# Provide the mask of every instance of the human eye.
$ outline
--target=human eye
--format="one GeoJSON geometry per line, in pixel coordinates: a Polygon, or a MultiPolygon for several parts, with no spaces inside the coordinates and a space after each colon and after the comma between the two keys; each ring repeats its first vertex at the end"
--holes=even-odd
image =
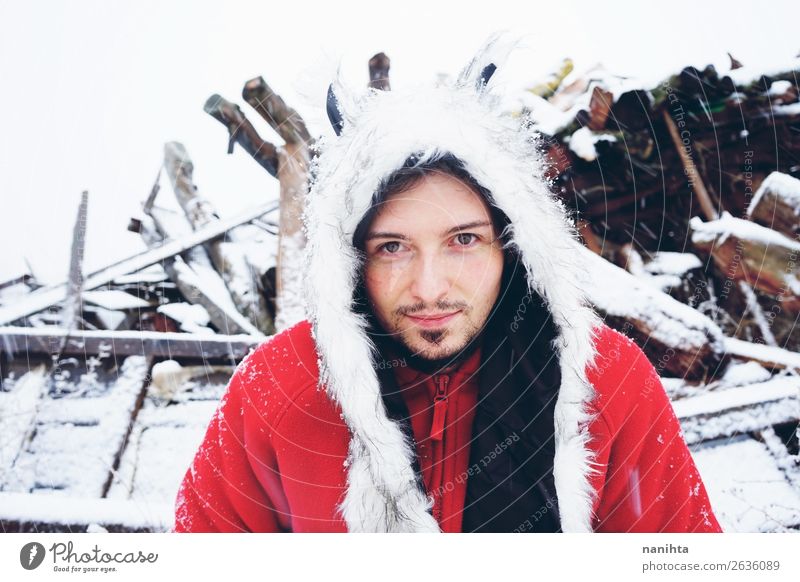
{"type": "Polygon", "coordinates": [[[400,251],[402,246],[399,241],[389,241],[389,242],[382,244],[377,247],[377,251],[381,254],[395,255],[400,251]]]}
{"type": "Polygon", "coordinates": [[[457,246],[467,248],[473,246],[480,239],[477,235],[473,233],[460,233],[453,238],[457,246]]]}

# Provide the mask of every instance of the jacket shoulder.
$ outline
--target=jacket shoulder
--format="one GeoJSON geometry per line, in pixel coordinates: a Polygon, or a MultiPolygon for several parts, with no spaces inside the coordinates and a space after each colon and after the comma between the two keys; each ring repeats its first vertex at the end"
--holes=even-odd
{"type": "Polygon", "coordinates": [[[311,325],[306,319],[275,335],[260,344],[244,358],[235,371],[229,389],[230,393],[236,391],[242,400],[244,408],[254,407],[270,418],[276,418],[309,387],[318,383],[318,356],[315,343],[311,331],[311,325]]]}
{"type": "Polygon", "coordinates": [[[596,355],[591,365],[587,367],[587,378],[596,390],[592,406],[605,417],[607,421],[616,424],[624,421],[632,410],[643,406],[662,405],[668,400],[656,370],[640,347],[626,335],[602,323],[596,331],[595,338],[596,355]]]}

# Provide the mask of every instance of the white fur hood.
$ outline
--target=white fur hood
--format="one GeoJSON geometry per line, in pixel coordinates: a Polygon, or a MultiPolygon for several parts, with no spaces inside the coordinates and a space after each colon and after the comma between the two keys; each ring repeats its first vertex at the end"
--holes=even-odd
{"type": "Polygon", "coordinates": [[[482,83],[487,65],[501,66],[507,50],[490,40],[455,81],[384,92],[370,89],[351,91],[337,78],[332,85],[342,118],[341,135],[323,142],[304,216],[307,237],[305,289],[308,313],[319,356],[320,384],[340,407],[352,436],[349,450],[347,491],[339,509],[351,532],[439,532],[438,524],[429,512],[430,502],[416,484],[412,463],[415,452],[396,422],[386,416],[376,369],[377,351],[366,332],[366,317],[353,311],[352,304],[358,276],[358,258],[352,243],[355,228],[370,206],[373,194],[383,180],[400,167],[410,155],[422,152],[422,161],[438,152],[451,153],[463,162],[465,168],[492,196],[511,221],[510,237],[526,267],[528,283],[546,302],[558,331],[561,385],[555,409],[555,447],[554,476],[564,532],[591,532],[592,489],[588,479],[591,472],[591,453],[587,446],[587,404],[594,395],[585,370],[594,360],[593,334],[600,321],[586,301],[578,238],[561,202],[550,194],[543,175],[543,163],[536,134],[521,121],[501,113],[490,83],[482,83]]]}

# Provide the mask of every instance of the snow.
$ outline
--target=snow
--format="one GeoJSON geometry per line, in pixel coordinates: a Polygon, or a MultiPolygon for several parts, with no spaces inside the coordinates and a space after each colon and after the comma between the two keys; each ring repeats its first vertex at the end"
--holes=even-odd
{"type": "MultiPolygon", "coordinates": [[[[188,265],[180,257],[176,257],[174,266],[180,277],[191,286],[197,289],[201,289],[224,314],[226,319],[234,323],[249,335],[263,337],[262,333],[238,311],[223,280],[216,270],[210,264],[196,264],[188,265]]],[[[226,333],[227,329],[221,329],[222,333],[226,333]]]]}
{"type": "Polygon", "coordinates": [[[66,502],[63,496],[0,492],[0,521],[15,521],[41,523],[52,523],[76,526],[84,525],[96,531],[100,524],[123,524],[132,529],[149,529],[153,531],[168,531],[174,522],[174,509],[172,503],[146,503],[113,499],[72,497],[66,502]]]}
{"type": "Polygon", "coordinates": [[[115,290],[97,290],[95,291],[86,291],[81,294],[84,301],[104,308],[108,310],[121,310],[130,309],[147,308],[151,305],[146,301],[123,291],[115,290]]]}
{"type": "Polygon", "coordinates": [[[122,324],[127,318],[126,314],[121,311],[116,311],[105,309],[101,307],[95,307],[93,308],[84,306],[84,313],[92,310],[104,328],[110,330],[115,330],[122,325],[122,324]]]}
{"type": "Polygon", "coordinates": [[[590,300],[598,308],[610,315],[633,318],[644,323],[651,331],[651,336],[668,345],[691,351],[706,345],[709,341],[722,343],[722,331],[708,318],[694,309],[661,292],[622,269],[596,255],[584,247],[580,247],[578,251],[584,254],[588,277],[586,289],[590,300]]]}
{"type": "MultiPolygon", "coordinates": [[[[84,376],[69,384],[72,390],[59,397],[49,395],[41,399],[35,421],[36,433],[14,462],[13,472],[6,474],[0,489],[15,492],[32,492],[45,491],[49,494],[82,497],[99,497],[110,472],[114,459],[121,447],[130,422],[130,418],[148,370],[144,356],[129,356],[122,364],[116,380],[109,386],[97,383],[90,368],[84,376]]],[[[58,394],[58,376],[53,374],[54,387],[50,394],[58,394]]]]}
{"type": "Polygon", "coordinates": [[[587,127],[583,127],[572,134],[569,140],[569,149],[581,158],[589,162],[595,161],[598,155],[595,146],[599,141],[615,142],[617,141],[615,136],[606,133],[596,134],[587,127]]]}
{"type": "Polygon", "coordinates": [[[777,80],[772,83],[767,93],[770,96],[780,96],[785,94],[793,85],[790,81],[786,80],[777,80]]]}
{"type": "Polygon", "coordinates": [[[786,399],[794,399],[789,409],[794,409],[798,418],[800,418],[800,409],[798,409],[798,399],[800,399],[800,377],[783,377],[762,382],[733,388],[714,390],[702,395],[675,401],[672,406],[680,419],[703,415],[718,414],[728,410],[750,406],[755,404],[786,399]]]}
{"type": "Polygon", "coordinates": [[[783,105],[779,105],[772,107],[771,111],[773,115],[777,117],[786,116],[795,116],[800,114],[800,102],[796,102],[791,104],[783,105]]]}
{"type": "Polygon", "coordinates": [[[5,304],[22,299],[32,291],[28,285],[23,282],[20,282],[0,289],[0,304],[5,304]]]}
{"type": "Polygon", "coordinates": [[[11,388],[10,392],[0,392],[0,484],[6,481],[13,465],[24,445],[25,441],[32,429],[40,397],[45,387],[46,378],[44,365],[40,365],[28,372],[15,382],[7,382],[6,386],[11,388]]]}
{"type": "Polygon", "coordinates": [[[725,74],[734,82],[736,87],[742,88],[755,82],[759,81],[762,76],[775,77],[792,71],[796,71],[800,69],[800,59],[795,58],[774,65],[768,68],[763,67],[747,66],[732,70],[725,74]]]}
{"type": "Polygon", "coordinates": [[[580,104],[576,104],[567,111],[563,111],[546,100],[529,92],[524,92],[520,94],[519,103],[519,109],[526,108],[529,112],[530,119],[533,123],[533,127],[538,131],[545,134],[553,136],[558,134],[572,122],[580,109],[582,108],[580,104]]]}
{"type": "Polygon", "coordinates": [[[736,218],[725,210],[719,219],[704,223],[697,215],[690,220],[690,225],[692,232],[692,240],[699,242],[711,242],[717,239],[717,244],[721,245],[731,235],[741,239],[758,242],[766,247],[771,245],[783,247],[791,251],[800,251],[800,243],[794,241],[780,233],[747,220],[736,218]]]}
{"type": "Polygon", "coordinates": [[[120,276],[114,279],[113,283],[117,285],[121,285],[143,283],[159,283],[168,280],[168,276],[164,270],[158,263],[138,272],[120,276]]]}
{"type": "MultiPolygon", "coordinates": [[[[201,443],[208,425],[226,389],[226,384],[209,381],[196,383],[189,380],[191,376],[207,378],[212,371],[222,374],[220,380],[229,378],[233,371],[232,367],[208,369],[206,373],[201,370],[202,366],[189,368],[168,364],[174,373],[180,367],[181,378],[172,377],[181,383],[172,391],[179,402],[166,406],[156,398],[147,398],[139,414],[108,495],[115,499],[129,499],[148,504],[174,503],[180,483],[201,443]]],[[[155,367],[153,383],[148,389],[148,396],[155,397],[160,389],[155,386],[157,372],[155,367]]]]}
{"type": "Polygon", "coordinates": [[[789,175],[779,172],[771,172],[764,180],[749,204],[746,212],[747,216],[752,216],[755,209],[766,192],[773,192],[795,210],[795,215],[800,216],[800,180],[789,175]]]}
{"type": "Polygon", "coordinates": [[[800,525],[800,492],[789,483],[784,473],[777,467],[774,459],[763,444],[743,434],[730,440],[724,439],[702,445],[694,450],[693,456],[708,492],[713,509],[725,532],[735,532],[783,531],[787,527],[800,525]]]}
{"type": "Polygon", "coordinates": [[[773,363],[788,369],[793,369],[800,373],[800,353],[793,352],[779,348],[755,343],[747,342],[733,338],[725,338],[725,348],[726,352],[732,355],[739,356],[765,363],[773,363]]]}
{"type": "Polygon", "coordinates": [[[695,254],[662,251],[656,253],[651,261],[644,265],[644,269],[648,272],[654,275],[673,275],[679,277],[694,269],[702,268],[702,262],[695,254]]]}
{"type": "Polygon", "coordinates": [[[763,382],[771,378],[772,374],[766,369],[756,362],[750,361],[745,362],[731,362],[720,382],[727,386],[740,386],[759,382],[763,382]]]}
{"type": "Polygon", "coordinates": [[[180,328],[184,331],[189,333],[214,334],[212,329],[206,327],[210,321],[210,316],[204,307],[200,305],[195,305],[183,302],[176,302],[162,305],[157,308],[158,312],[163,314],[180,323],[180,328]]]}

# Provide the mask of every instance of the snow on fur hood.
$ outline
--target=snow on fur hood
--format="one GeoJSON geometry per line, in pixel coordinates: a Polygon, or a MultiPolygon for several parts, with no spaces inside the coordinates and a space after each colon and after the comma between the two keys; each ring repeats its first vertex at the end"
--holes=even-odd
{"type": "Polygon", "coordinates": [[[308,314],[319,356],[320,384],[340,407],[352,436],[347,459],[348,483],[341,511],[350,531],[440,531],[424,493],[417,485],[412,464],[415,453],[396,422],[388,418],[383,404],[375,364],[380,356],[367,334],[367,318],[351,309],[360,265],[352,237],[381,183],[416,153],[422,162],[437,154],[450,153],[459,159],[474,179],[493,194],[494,202],[510,219],[510,240],[526,267],[528,285],[544,298],[559,332],[554,344],[559,351],[562,382],[555,410],[555,440],[554,480],[560,502],[563,531],[591,531],[591,452],[587,446],[587,404],[594,395],[585,368],[594,361],[594,334],[601,321],[587,303],[577,235],[562,203],[548,191],[538,136],[525,122],[502,113],[487,72],[501,66],[510,48],[491,38],[455,80],[386,91],[370,89],[350,91],[338,77],[332,85],[342,119],[341,134],[323,141],[303,218],[307,236],[305,290],[308,314]]]}

